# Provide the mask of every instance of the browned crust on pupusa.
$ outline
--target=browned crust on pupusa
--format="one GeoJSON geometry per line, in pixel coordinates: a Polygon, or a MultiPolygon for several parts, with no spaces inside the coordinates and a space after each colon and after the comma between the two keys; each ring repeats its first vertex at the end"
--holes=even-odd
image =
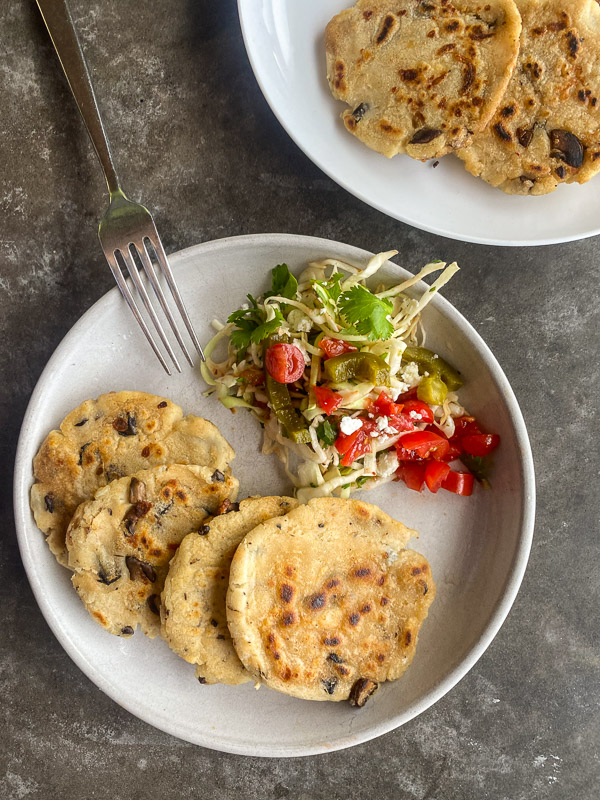
{"type": "Polygon", "coordinates": [[[161,599],[161,632],[171,649],[187,661],[196,665],[196,676],[202,684],[222,683],[234,686],[251,680],[234,650],[226,619],[226,598],[231,560],[241,540],[259,524],[269,519],[286,514],[298,505],[295,498],[272,496],[248,498],[239,503],[239,509],[207,520],[199,529],[185,537],[170,564],[161,599]]]}
{"type": "Polygon", "coordinates": [[[236,499],[239,481],[230,476],[216,475],[212,468],[188,465],[167,465],[141,471],[134,476],[114,481],[97,491],[94,498],[78,507],[68,528],[66,538],[73,585],[93,619],[110,633],[127,637],[133,634],[138,624],[146,635],[154,638],[160,631],[160,597],[170,561],[185,536],[201,528],[207,518],[216,513],[225,498],[236,499]],[[141,491],[145,500],[138,499],[141,491]]]}
{"type": "Polygon", "coordinates": [[[485,3],[466,0],[415,0],[397,3],[390,0],[360,0],[355,6],[341,12],[329,22],[326,31],[327,76],[333,95],[350,106],[342,115],[347,130],[373,149],[389,157],[403,153],[420,160],[439,157],[468,143],[473,133],[482,129],[492,116],[507,85],[517,57],[521,22],[514,0],[491,0],[485,3]]]}
{"type": "Polygon", "coordinates": [[[242,663],[255,678],[273,689],[304,699],[337,701],[348,699],[359,678],[379,683],[401,677],[414,656],[419,630],[436,592],[429,564],[423,556],[404,547],[413,532],[371,504],[335,498],[315,499],[280,518],[262,524],[244,538],[232,561],[227,602],[227,618],[234,645],[242,663]]]}
{"type": "Polygon", "coordinates": [[[520,54],[514,73],[495,115],[487,129],[476,136],[471,145],[458,153],[468,171],[509,194],[540,195],[554,191],[560,183],[585,183],[600,170],[600,8],[595,0],[544,1],[516,0],[523,19],[520,54]]]}
{"type": "Polygon", "coordinates": [[[229,474],[229,464],[236,454],[211,422],[192,415],[185,417],[180,407],[163,397],[135,391],[108,392],[94,400],[87,400],[67,415],[58,429],[49,433],[34,459],[34,483],[31,490],[31,505],[37,525],[46,536],[51,550],[62,565],[67,565],[65,533],[73,513],[79,504],[92,498],[97,489],[116,479],[156,465],[174,463],[205,465],[229,474]]]}

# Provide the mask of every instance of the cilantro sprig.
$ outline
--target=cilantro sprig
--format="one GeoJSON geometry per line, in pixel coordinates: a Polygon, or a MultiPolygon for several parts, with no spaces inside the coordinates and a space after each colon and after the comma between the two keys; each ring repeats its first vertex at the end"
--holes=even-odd
{"type": "Polygon", "coordinates": [[[356,285],[338,297],[337,304],[341,314],[349,325],[355,328],[359,335],[367,336],[371,340],[386,340],[392,336],[394,329],[392,322],[389,318],[393,309],[393,303],[386,298],[378,297],[363,286],[356,285]]]}
{"type": "MultiPolygon", "coordinates": [[[[284,317],[279,309],[274,308],[274,317],[267,322],[265,310],[260,307],[257,301],[252,295],[248,294],[249,308],[236,310],[227,319],[228,323],[232,323],[236,326],[231,335],[231,342],[239,357],[243,357],[244,353],[251,343],[258,344],[273,334],[285,322],[284,317]]],[[[270,292],[265,293],[265,298],[277,295],[291,299],[295,297],[298,286],[297,280],[290,272],[286,264],[279,264],[272,271],[272,284],[270,292]]]]}

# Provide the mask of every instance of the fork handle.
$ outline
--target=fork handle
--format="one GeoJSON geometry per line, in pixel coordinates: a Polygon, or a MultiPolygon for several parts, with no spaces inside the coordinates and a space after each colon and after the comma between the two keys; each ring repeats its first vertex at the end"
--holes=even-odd
{"type": "Polygon", "coordinates": [[[110,194],[121,193],[119,180],[97,103],[89,72],[66,0],[36,0],[71,90],[89,134],[104,172],[110,194]]]}

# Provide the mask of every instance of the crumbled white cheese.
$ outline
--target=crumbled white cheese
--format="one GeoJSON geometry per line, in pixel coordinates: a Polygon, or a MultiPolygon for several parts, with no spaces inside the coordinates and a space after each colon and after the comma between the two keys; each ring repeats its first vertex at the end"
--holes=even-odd
{"type": "Polygon", "coordinates": [[[299,309],[294,308],[289,314],[287,318],[287,321],[291,329],[300,332],[310,332],[312,326],[312,322],[308,316],[306,315],[299,309]]]}
{"type": "Polygon", "coordinates": [[[414,420],[422,420],[423,418],[422,414],[417,412],[418,411],[411,410],[409,413],[409,417],[414,420]]]}
{"type": "Polygon", "coordinates": [[[408,384],[403,382],[396,379],[392,379],[392,389],[393,401],[396,402],[399,396],[407,392],[411,388],[408,384]]]}
{"type": "Polygon", "coordinates": [[[383,433],[390,435],[394,435],[394,434],[398,433],[397,429],[391,426],[387,426],[383,429],[383,433]]]}
{"type": "Polygon", "coordinates": [[[389,421],[387,416],[380,416],[378,419],[376,424],[379,431],[383,431],[386,427],[387,426],[389,421]]]}
{"type": "Polygon", "coordinates": [[[422,377],[419,374],[418,365],[414,362],[409,362],[404,368],[401,373],[401,379],[411,387],[418,385],[422,377]]]}
{"type": "Polygon", "coordinates": [[[343,417],[340,423],[340,430],[343,434],[348,435],[353,433],[361,428],[363,424],[362,420],[358,418],[343,417]]]}
{"type": "Polygon", "coordinates": [[[380,454],[377,458],[377,475],[381,477],[387,477],[395,473],[399,466],[399,462],[397,454],[395,450],[390,450],[380,454]]]}

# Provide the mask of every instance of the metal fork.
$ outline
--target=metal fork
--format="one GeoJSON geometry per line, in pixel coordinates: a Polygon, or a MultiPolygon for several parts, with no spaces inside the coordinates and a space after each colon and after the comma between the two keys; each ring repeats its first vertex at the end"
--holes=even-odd
{"type": "Polygon", "coordinates": [[[143,205],[130,201],[122,190],[102,121],[84,55],[65,0],[36,0],[76,102],[105,175],[110,195],[109,207],[99,226],[99,239],[108,263],[123,296],[164,369],[170,375],[170,370],[135,300],[134,293],[123,272],[125,268],[168,355],[180,373],[181,367],[152,304],[140,271],[140,267],[148,278],[164,314],[188,362],[193,366],[193,361],[161,287],[154,264],[163,275],[195,348],[204,361],[204,355],[177,286],[151,214],[143,205]]]}

